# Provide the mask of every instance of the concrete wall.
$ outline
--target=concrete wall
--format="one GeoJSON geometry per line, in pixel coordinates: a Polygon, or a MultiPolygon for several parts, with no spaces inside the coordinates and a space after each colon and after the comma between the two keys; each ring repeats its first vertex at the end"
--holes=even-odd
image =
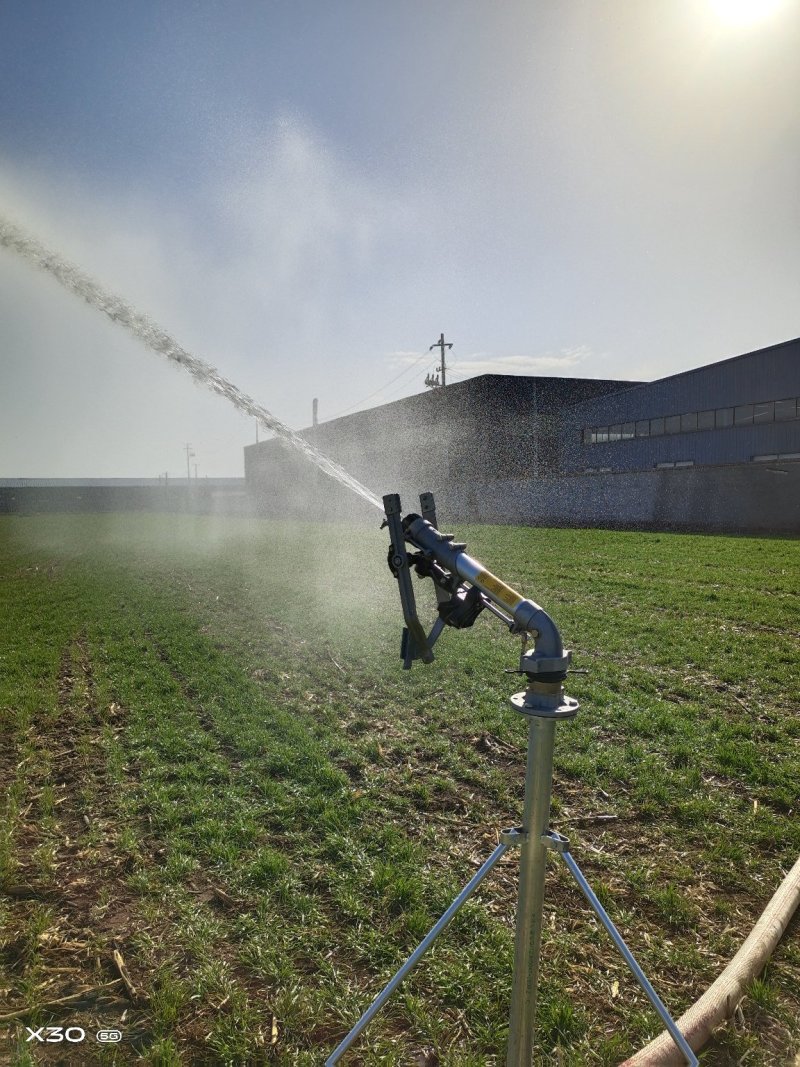
{"type": "MultiPolygon", "coordinates": [[[[593,474],[568,474],[526,478],[487,478],[464,480],[443,477],[440,471],[428,477],[410,470],[396,471],[396,477],[373,487],[377,493],[399,492],[405,512],[418,510],[419,492],[434,490],[443,526],[451,522],[503,522],[538,525],[619,527],[645,529],[674,529],[737,533],[800,533],[800,461],[791,461],[593,474]]],[[[286,462],[296,465],[296,477],[285,479],[280,463],[266,464],[261,473],[276,475],[275,485],[255,475],[251,484],[255,513],[269,516],[298,515],[308,518],[373,519],[376,512],[320,472],[309,472],[303,460],[289,456],[286,462]]]]}
{"type": "Polygon", "coordinates": [[[171,485],[167,488],[150,486],[62,486],[30,486],[0,487],[0,513],[31,514],[36,513],[71,512],[161,511],[168,512],[244,514],[250,511],[250,501],[244,486],[204,486],[201,481],[197,486],[171,485]]]}
{"type": "MultiPolygon", "coordinates": [[[[589,526],[710,531],[734,533],[775,533],[796,534],[800,532],[800,461],[793,462],[612,473],[601,475],[569,475],[531,480],[500,480],[467,487],[444,485],[436,493],[439,513],[444,527],[450,521],[502,522],[559,526],[589,526]]],[[[411,511],[417,501],[411,497],[402,504],[411,511]]]]}

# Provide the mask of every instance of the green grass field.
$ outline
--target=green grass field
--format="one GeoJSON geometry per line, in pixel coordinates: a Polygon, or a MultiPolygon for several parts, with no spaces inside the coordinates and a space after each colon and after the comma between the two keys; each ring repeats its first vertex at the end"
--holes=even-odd
{"type": "MultiPolygon", "coordinates": [[[[444,633],[434,665],[401,671],[399,600],[385,561],[387,537],[376,529],[242,520],[119,515],[11,517],[0,520],[0,932],[0,1063],[66,1062],[64,1046],[26,1043],[26,1026],[83,1026],[89,1034],[71,1062],[319,1065],[496,844],[498,829],[520,821],[526,724],[509,708],[519,647],[486,612],[471,631],[444,633]],[[124,1044],[106,1049],[92,1038],[101,1025],[123,1030],[124,1044]]],[[[459,529],[474,556],[548,609],[575,655],[568,691],[583,704],[578,720],[558,726],[553,818],[658,991],[676,1016],[698,997],[735,952],[800,850],[800,763],[798,543],[778,540],[482,526],[459,529]]],[[[504,1063],[512,949],[515,864],[507,857],[344,1061],[349,1064],[472,1067],[504,1063]]],[[[657,1019],[559,863],[548,869],[538,1045],[541,1063],[616,1064],[660,1030],[657,1019]]],[[[800,925],[796,917],[765,973],[702,1058],[707,1064],[789,1064],[800,1049],[800,925]]]]}

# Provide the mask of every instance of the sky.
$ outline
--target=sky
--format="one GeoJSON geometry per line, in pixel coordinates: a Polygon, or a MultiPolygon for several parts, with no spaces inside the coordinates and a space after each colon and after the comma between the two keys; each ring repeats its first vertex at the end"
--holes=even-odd
{"type": "MultiPolygon", "coordinates": [[[[294,429],[309,425],[315,396],[321,420],[423,391],[438,354],[428,348],[445,332],[450,381],[489,372],[651,380],[800,335],[800,0],[404,0],[242,0],[109,4],[104,0],[3,0],[0,10],[0,215],[12,219],[134,305],[294,429]]],[[[242,475],[242,447],[255,439],[255,425],[15,256],[0,249],[0,477],[185,476],[187,442],[200,477],[242,475]]]]}

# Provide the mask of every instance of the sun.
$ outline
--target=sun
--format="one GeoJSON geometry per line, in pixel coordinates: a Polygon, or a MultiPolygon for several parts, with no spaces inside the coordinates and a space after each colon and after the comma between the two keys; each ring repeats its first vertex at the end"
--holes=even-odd
{"type": "Polygon", "coordinates": [[[754,24],[772,15],[782,4],[784,0],[710,0],[712,9],[721,20],[728,24],[742,26],[754,24]]]}

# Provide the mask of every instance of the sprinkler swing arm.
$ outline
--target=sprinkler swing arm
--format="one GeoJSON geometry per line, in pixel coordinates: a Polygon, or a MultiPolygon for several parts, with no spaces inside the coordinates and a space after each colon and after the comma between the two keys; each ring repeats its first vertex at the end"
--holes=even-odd
{"type": "Polygon", "coordinates": [[[553,620],[538,604],[523,597],[465,553],[466,546],[438,531],[433,494],[425,493],[420,496],[421,514],[402,515],[399,496],[393,493],[382,498],[391,540],[387,562],[398,582],[405,626],[401,648],[404,669],[409,669],[415,659],[433,662],[432,648],[446,625],[467,629],[485,608],[501,620],[511,633],[521,635],[524,643],[518,672],[527,675],[527,689],[510,697],[511,706],[529,721],[523,823],[518,827],[501,831],[497,847],[324,1063],[326,1067],[334,1067],[470,896],[510,848],[518,849],[520,873],[516,914],[514,958],[506,1067],[531,1067],[533,1060],[546,862],[550,850],[560,855],[689,1065],[696,1067],[698,1060],[595,895],[570,852],[568,839],[549,828],[556,723],[577,716],[579,702],[565,695],[563,687],[571,660],[553,620]],[[438,617],[428,636],[418,618],[411,577],[412,568],[421,576],[432,578],[437,593],[438,617]],[[533,648],[526,650],[527,637],[533,638],[533,648]]]}
{"type": "Polygon", "coordinates": [[[550,616],[535,602],[523,597],[466,553],[466,544],[455,542],[453,535],[440,533],[436,526],[436,514],[433,494],[424,492],[420,497],[421,515],[411,513],[402,518],[399,495],[393,494],[384,497],[384,505],[391,541],[388,556],[389,567],[397,579],[405,624],[401,646],[404,669],[409,669],[416,658],[428,663],[433,661],[433,646],[445,627],[469,628],[485,608],[502,622],[511,633],[534,638],[534,650],[523,652],[519,673],[535,674],[543,681],[563,682],[571,661],[571,652],[564,650],[559,632],[550,616]],[[412,567],[419,576],[432,578],[436,591],[439,616],[427,637],[418,617],[411,578],[412,567]],[[408,552],[406,541],[417,551],[408,552]]]}

